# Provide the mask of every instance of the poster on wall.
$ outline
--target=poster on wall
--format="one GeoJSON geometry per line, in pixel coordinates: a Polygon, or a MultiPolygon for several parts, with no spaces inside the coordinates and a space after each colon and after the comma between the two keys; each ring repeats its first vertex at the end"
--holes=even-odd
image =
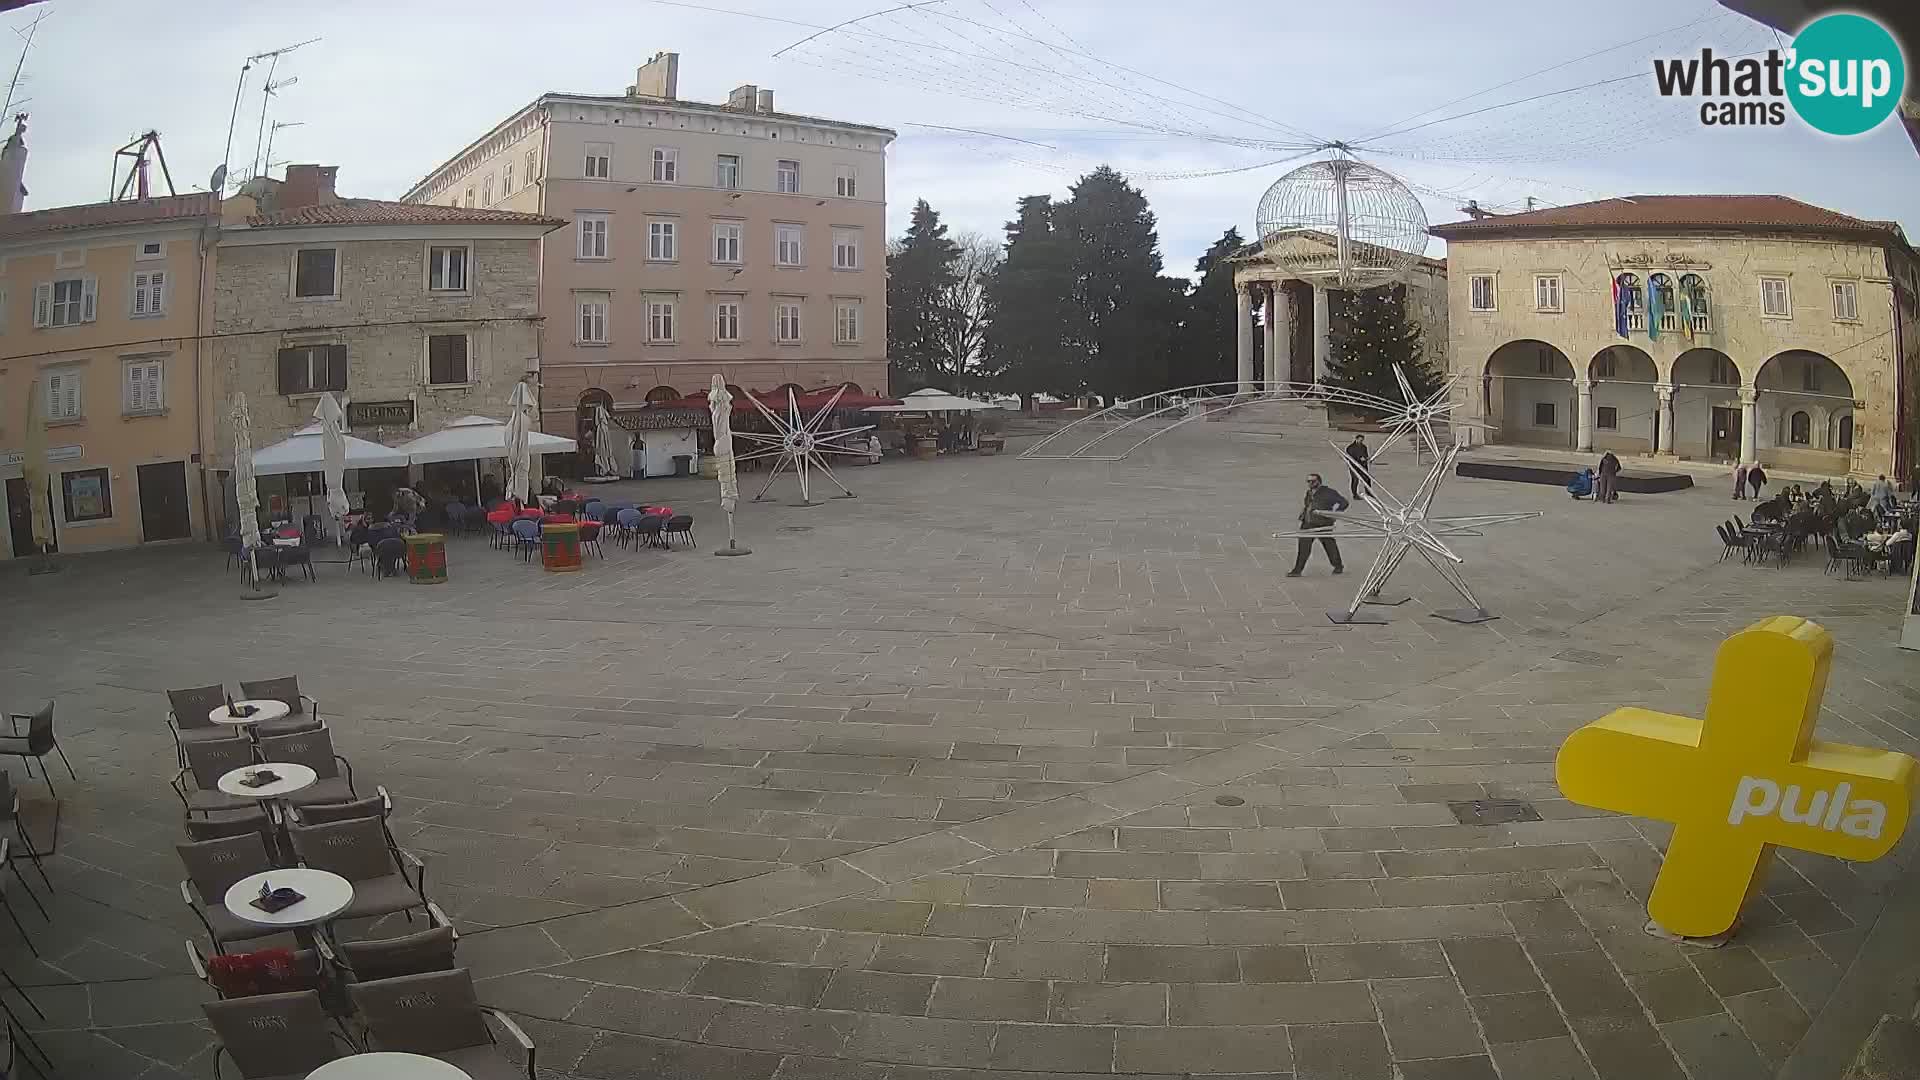
{"type": "Polygon", "coordinates": [[[68,477],[69,510],[68,515],[70,520],[88,520],[109,516],[106,507],[105,476],[98,473],[72,475],[68,477]]]}

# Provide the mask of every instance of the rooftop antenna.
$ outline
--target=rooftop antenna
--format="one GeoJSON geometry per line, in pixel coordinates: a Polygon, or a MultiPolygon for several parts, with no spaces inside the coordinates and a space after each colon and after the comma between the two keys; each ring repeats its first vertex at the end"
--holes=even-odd
{"type": "Polygon", "coordinates": [[[109,201],[120,201],[130,198],[146,199],[151,197],[149,173],[149,152],[157,161],[170,196],[177,193],[161,148],[159,133],[150,129],[115,152],[110,183],[109,201]],[[122,158],[131,158],[129,171],[124,180],[120,179],[118,169],[122,158]]]}
{"type": "Polygon", "coordinates": [[[256,62],[263,60],[277,61],[278,57],[306,45],[318,42],[321,38],[314,38],[277,49],[255,54],[246,58],[240,71],[230,117],[229,129],[223,154],[223,161],[219,173],[224,180],[230,169],[232,140],[237,122],[237,114],[250,70],[256,62]]]}
{"type": "Polygon", "coordinates": [[[11,114],[16,103],[16,92],[21,81],[25,61],[33,43],[38,27],[52,12],[46,12],[36,16],[24,31],[16,29],[16,33],[24,37],[24,43],[18,58],[9,83],[4,106],[0,106],[0,116],[11,114]]]}
{"type": "Polygon", "coordinates": [[[262,149],[262,141],[265,134],[268,114],[273,96],[281,89],[298,83],[297,76],[275,82],[272,78],[274,63],[270,63],[267,77],[262,89],[263,99],[260,114],[259,128],[256,138],[256,148],[252,171],[253,176],[261,175],[264,159],[262,149]]]}
{"type": "Polygon", "coordinates": [[[280,129],[305,125],[300,121],[275,121],[270,126],[265,151],[263,168],[270,175],[275,163],[272,156],[274,139],[280,129]]]}

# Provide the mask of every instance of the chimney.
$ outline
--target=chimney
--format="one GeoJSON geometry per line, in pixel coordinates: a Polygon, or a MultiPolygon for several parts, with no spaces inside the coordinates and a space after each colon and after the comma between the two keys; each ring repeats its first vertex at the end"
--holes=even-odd
{"type": "Polygon", "coordinates": [[[733,110],[745,112],[752,112],[756,111],[758,99],[758,87],[752,84],[747,84],[735,88],[729,93],[726,107],[733,110]]]}
{"type": "Polygon", "coordinates": [[[757,100],[758,111],[762,113],[774,113],[774,92],[769,89],[762,89],[758,91],[757,100]]]}
{"type": "Polygon", "coordinates": [[[295,209],[339,202],[335,190],[335,183],[338,167],[307,164],[287,165],[283,187],[279,193],[279,209],[295,209]]]}
{"type": "Polygon", "coordinates": [[[678,53],[661,51],[656,53],[649,61],[637,70],[635,84],[629,90],[630,96],[648,97],[670,100],[677,100],[678,53]]]}
{"type": "Polygon", "coordinates": [[[21,212],[27,192],[23,180],[28,151],[24,139],[27,116],[26,112],[15,115],[16,127],[0,150],[0,214],[12,214],[21,212]]]}

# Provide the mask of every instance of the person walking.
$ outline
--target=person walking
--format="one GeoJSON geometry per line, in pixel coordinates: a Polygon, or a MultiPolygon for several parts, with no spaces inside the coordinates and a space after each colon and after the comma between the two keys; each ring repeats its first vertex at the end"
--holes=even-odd
{"type": "Polygon", "coordinates": [[[1621,470],[1620,460],[1610,451],[1606,451],[1598,463],[1597,476],[1598,481],[1595,493],[1596,502],[1612,503],[1617,500],[1617,488],[1618,476],[1621,470]]]}
{"type": "Polygon", "coordinates": [[[1892,510],[1897,502],[1897,497],[1893,486],[1889,481],[1885,474],[1881,474],[1871,488],[1869,495],[1869,503],[1877,511],[1892,510]]]}
{"type": "Polygon", "coordinates": [[[1364,435],[1356,434],[1353,440],[1344,450],[1351,463],[1350,471],[1351,475],[1350,489],[1352,498],[1360,498],[1360,487],[1364,485],[1371,495],[1371,481],[1369,469],[1370,459],[1370,450],[1364,439],[1364,435]]]}
{"type": "MultiPolygon", "coordinates": [[[[1348,499],[1339,495],[1337,490],[1324,486],[1320,474],[1309,474],[1299,521],[1301,529],[1317,530],[1330,529],[1335,522],[1325,514],[1345,511],[1349,505],[1348,499]]],[[[1314,537],[1299,537],[1295,567],[1285,575],[1290,578],[1299,578],[1310,557],[1314,541],[1314,537]]],[[[1334,538],[1330,535],[1319,537],[1335,576],[1344,573],[1342,556],[1334,538]]]]}
{"type": "Polygon", "coordinates": [[[1734,481],[1733,492],[1733,498],[1737,501],[1744,501],[1746,497],[1747,485],[1748,466],[1744,463],[1736,463],[1733,474],[1734,481]]]}
{"type": "Polygon", "coordinates": [[[1767,476],[1760,464],[1756,463],[1748,469],[1747,478],[1753,497],[1758,500],[1763,487],[1767,482],[1767,476]]]}

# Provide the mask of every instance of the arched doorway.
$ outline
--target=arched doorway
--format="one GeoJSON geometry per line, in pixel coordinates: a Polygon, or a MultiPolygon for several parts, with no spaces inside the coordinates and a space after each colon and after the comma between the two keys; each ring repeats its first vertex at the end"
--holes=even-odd
{"type": "Polygon", "coordinates": [[[1591,421],[1592,449],[1640,454],[1651,453],[1658,447],[1658,401],[1653,388],[1658,379],[1657,366],[1645,351],[1630,345],[1611,345],[1599,351],[1588,364],[1593,414],[1591,421]]]}
{"type": "Polygon", "coordinates": [[[1704,460],[1734,462],[1741,454],[1743,418],[1740,390],[1743,375],[1732,359],[1722,351],[1705,347],[1686,350],[1676,358],[1670,380],[1673,386],[1674,444],[1671,451],[1683,457],[1704,460]]]}
{"type": "Polygon", "coordinates": [[[644,399],[648,405],[656,405],[680,400],[681,396],[675,388],[667,385],[659,385],[648,391],[644,399]]]}
{"type": "Polygon", "coordinates": [[[572,475],[577,477],[591,475],[599,436],[597,417],[597,407],[605,407],[610,413],[614,404],[611,394],[602,388],[592,387],[582,392],[579,399],[576,418],[576,438],[577,448],[572,475]]]}
{"type": "Polygon", "coordinates": [[[1490,355],[1485,368],[1483,399],[1489,441],[1571,449],[1575,444],[1578,405],[1574,385],[1575,369],[1563,350],[1543,341],[1526,339],[1503,344],[1490,355]]]}
{"type": "Polygon", "coordinates": [[[1787,350],[1768,359],[1757,374],[1756,426],[1758,458],[1764,464],[1841,476],[1850,470],[1854,437],[1853,408],[1854,390],[1845,372],[1828,356],[1807,350],[1787,350]]]}

